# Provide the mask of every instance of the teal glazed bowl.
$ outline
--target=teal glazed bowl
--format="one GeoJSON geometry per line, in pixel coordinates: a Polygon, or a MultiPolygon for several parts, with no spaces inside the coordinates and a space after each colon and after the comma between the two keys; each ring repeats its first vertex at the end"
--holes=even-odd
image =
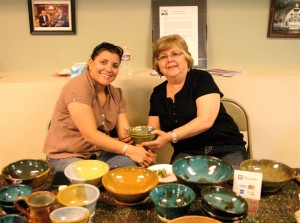
{"type": "Polygon", "coordinates": [[[2,175],[9,185],[10,184],[22,184],[27,185],[33,188],[33,190],[37,189],[44,185],[47,179],[50,172],[50,163],[45,160],[33,159],[24,159],[9,164],[2,169],[2,175]]]}
{"type": "Polygon", "coordinates": [[[292,179],[295,173],[295,170],[283,163],[277,161],[265,159],[255,160],[257,159],[250,159],[243,161],[240,165],[240,169],[244,171],[246,171],[262,173],[262,192],[265,193],[269,193],[276,192],[279,190],[287,183],[292,179]]]}
{"type": "Polygon", "coordinates": [[[151,190],[149,194],[150,199],[152,200],[154,204],[159,218],[164,222],[170,220],[183,216],[187,213],[191,205],[195,198],[195,192],[189,187],[185,185],[176,183],[171,183],[169,184],[163,184],[156,187],[151,190]]]}
{"type": "Polygon", "coordinates": [[[209,187],[204,187],[201,191],[202,203],[202,207],[203,205],[204,209],[209,211],[217,216],[228,217],[237,217],[244,216],[247,212],[248,208],[248,204],[246,200],[238,194],[236,193],[232,190],[231,189],[218,186],[207,186],[209,187]]]}
{"type": "Polygon", "coordinates": [[[14,200],[16,200],[19,196],[26,197],[32,193],[32,189],[30,186],[24,185],[10,185],[6,187],[1,189],[0,192],[0,204],[2,204],[6,206],[14,206],[14,200]]]}
{"type": "Polygon", "coordinates": [[[10,214],[0,217],[0,223],[23,223],[27,222],[22,216],[15,214],[10,214]]]}
{"type": "Polygon", "coordinates": [[[233,176],[234,171],[232,166],[228,163],[218,158],[207,156],[202,156],[191,156],[179,159],[174,162],[172,166],[172,169],[177,178],[178,181],[184,184],[186,184],[192,187],[200,187],[212,185],[221,185],[231,179],[233,176]]]}
{"type": "Polygon", "coordinates": [[[131,138],[134,142],[136,144],[140,144],[143,142],[152,141],[156,139],[157,135],[150,133],[154,130],[156,130],[153,127],[149,126],[134,126],[129,128],[128,133],[131,138]]]}

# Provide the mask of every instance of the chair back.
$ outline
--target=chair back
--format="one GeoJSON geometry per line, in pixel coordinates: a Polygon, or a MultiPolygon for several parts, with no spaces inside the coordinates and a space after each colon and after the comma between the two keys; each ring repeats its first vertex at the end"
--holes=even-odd
{"type": "Polygon", "coordinates": [[[251,133],[250,126],[249,117],[246,111],[241,104],[240,105],[237,101],[227,98],[222,98],[221,101],[225,108],[227,112],[233,119],[237,125],[240,131],[244,136],[244,140],[247,142],[246,147],[247,151],[248,159],[252,158],[251,143],[251,133]]]}

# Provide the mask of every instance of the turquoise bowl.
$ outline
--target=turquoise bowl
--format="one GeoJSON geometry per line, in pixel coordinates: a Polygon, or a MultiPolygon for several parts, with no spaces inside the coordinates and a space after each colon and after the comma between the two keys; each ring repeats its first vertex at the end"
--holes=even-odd
{"type": "Polygon", "coordinates": [[[233,177],[234,172],[233,168],[230,164],[225,161],[215,157],[207,156],[202,156],[190,156],[176,160],[172,165],[172,169],[177,178],[178,182],[194,187],[200,186],[200,187],[212,185],[221,185],[225,183],[233,177]]]}
{"type": "Polygon", "coordinates": [[[19,215],[15,214],[10,214],[6,215],[2,217],[0,217],[0,223],[23,223],[27,222],[24,218],[19,215]]]}
{"type": "Polygon", "coordinates": [[[27,185],[33,188],[33,190],[36,190],[40,188],[45,184],[47,179],[50,172],[50,163],[45,160],[35,159],[24,159],[9,164],[2,169],[2,175],[9,185],[10,184],[22,184],[27,185]]]}
{"type": "Polygon", "coordinates": [[[13,206],[14,204],[14,200],[16,200],[19,196],[26,197],[32,193],[32,189],[30,186],[24,185],[10,185],[6,187],[1,189],[0,192],[0,203],[7,206],[13,206]]]}
{"type": "Polygon", "coordinates": [[[166,221],[174,219],[185,215],[195,198],[195,194],[193,190],[189,187],[185,185],[176,183],[171,183],[169,184],[163,184],[158,186],[154,188],[150,191],[149,196],[153,202],[155,206],[158,216],[162,221],[166,221]]]}
{"type": "Polygon", "coordinates": [[[207,186],[209,187],[205,187],[201,190],[202,204],[202,205],[206,211],[207,210],[217,216],[225,217],[230,218],[236,217],[243,216],[247,213],[248,208],[248,204],[246,200],[238,194],[236,193],[232,190],[231,189],[218,186],[207,186]]]}

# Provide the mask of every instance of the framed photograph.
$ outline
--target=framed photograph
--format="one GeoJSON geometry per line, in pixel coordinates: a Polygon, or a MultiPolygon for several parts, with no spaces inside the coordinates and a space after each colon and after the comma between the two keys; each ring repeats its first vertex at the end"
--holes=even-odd
{"type": "Polygon", "coordinates": [[[269,19],[268,32],[267,36],[271,38],[300,38],[300,1],[298,0],[288,0],[290,1],[282,0],[271,0],[271,3],[269,19]]]}
{"type": "Polygon", "coordinates": [[[28,0],[29,19],[30,29],[31,34],[36,35],[71,35],[76,34],[75,15],[75,0],[28,0]]]}

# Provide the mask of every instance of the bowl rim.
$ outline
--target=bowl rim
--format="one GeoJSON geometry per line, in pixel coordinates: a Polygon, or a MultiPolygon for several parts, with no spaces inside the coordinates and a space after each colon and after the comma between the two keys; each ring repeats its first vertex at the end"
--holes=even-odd
{"type": "Polygon", "coordinates": [[[65,206],[57,208],[50,213],[49,217],[52,219],[56,220],[58,219],[53,217],[55,216],[52,216],[58,212],[65,210],[71,209],[75,209],[79,210],[84,211],[84,216],[83,216],[79,219],[77,220],[76,218],[76,221],[81,220],[82,220],[86,217],[87,213],[89,217],[90,215],[90,210],[88,208],[81,206],[65,206]]]}
{"type": "Polygon", "coordinates": [[[175,208],[173,209],[185,207],[191,205],[194,201],[196,197],[196,194],[194,190],[190,187],[186,185],[179,183],[168,183],[166,184],[161,184],[155,187],[149,192],[149,196],[152,201],[155,205],[156,206],[170,208],[175,208]],[[173,187],[171,186],[182,187],[187,188],[191,193],[193,197],[192,198],[189,202],[184,205],[171,207],[170,206],[160,205],[159,203],[155,203],[153,200],[151,195],[153,194],[156,189],[167,187],[173,187]]]}
{"type": "Polygon", "coordinates": [[[204,220],[208,220],[208,219],[212,221],[212,223],[223,223],[218,220],[207,216],[193,215],[187,215],[185,216],[179,217],[171,220],[167,222],[169,223],[173,223],[182,222],[181,220],[189,219],[204,220]]]}
{"type": "Polygon", "coordinates": [[[119,167],[112,170],[111,170],[104,175],[102,179],[102,183],[106,190],[114,194],[121,195],[128,195],[126,196],[142,194],[147,193],[153,189],[153,188],[157,186],[159,182],[159,178],[158,178],[157,174],[156,174],[152,171],[146,168],[135,166],[126,166],[122,167],[119,167]],[[140,170],[144,172],[146,172],[153,176],[155,176],[154,179],[155,179],[154,184],[147,190],[142,191],[144,192],[128,193],[118,193],[114,191],[113,191],[107,186],[107,182],[106,182],[109,175],[114,174],[114,173],[120,171],[126,169],[131,169],[140,170]]]}
{"type": "Polygon", "coordinates": [[[136,136],[141,136],[139,137],[148,136],[156,136],[156,134],[150,133],[153,131],[157,129],[149,125],[137,125],[135,126],[130,126],[128,130],[127,131],[129,135],[136,136]],[[152,128],[152,131],[149,133],[143,134],[132,133],[132,129],[131,131],[132,128],[136,128],[139,127],[145,127],[150,128],[148,127],[152,128]]]}
{"type": "MultiPolygon", "coordinates": [[[[262,179],[262,182],[265,183],[284,183],[289,181],[294,177],[295,173],[295,169],[292,168],[284,163],[281,162],[276,160],[266,159],[247,159],[240,163],[240,169],[244,171],[255,172],[244,169],[243,165],[246,165],[248,163],[255,162],[260,163],[265,161],[269,163],[278,164],[283,166],[291,172],[290,176],[286,179],[275,181],[271,181],[262,179]]],[[[258,172],[258,171],[254,171],[256,172],[258,172]]]]}
{"type": "Polygon", "coordinates": [[[3,168],[1,172],[2,176],[6,179],[10,181],[14,181],[19,182],[20,180],[23,181],[30,180],[42,177],[42,176],[47,175],[49,174],[51,167],[50,163],[46,160],[40,159],[22,159],[10,163],[3,168]],[[42,161],[42,162],[47,164],[47,169],[39,174],[34,176],[34,177],[25,178],[21,178],[9,177],[5,172],[10,166],[17,163],[24,162],[24,161],[28,162],[29,161],[42,161]]]}
{"type": "Polygon", "coordinates": [[[201,193],[201,197],[203,202],[204,202],[210,206],[214,209],[218,210],[219,211],[231,214],[237,214],[235,215],[243,214],[247,213],[248,209],[248,202],[240,195],[232,190],[231,189],[220,186],[207,186],[203,188],[200,193],[201,193]],[[205,196],[209,192],[212,189],[214,189],[214,192],[218,192],[217,189],[230,193],[230,196],[238,198],[240,201],[241,199],[244,204],[245,202],[245,211],[240,212],[228,211],[218,207],[219,206],[215,205],[211,202],[207,200],[205,196]],[[235,195],[235,196],[231,196],[233,195],[235,195]]]}
{"type": "Polygon", "coordinates": [[[234,169],[232,165],[228,162],[224,160],[213,156],[203,155],[190,155],[192,156],[188,156],[181,158],[177,159],[172,165],[172,170],[176,177],[185,182],[200,185],[204,185],[211,184],[222,183],[227,181],[231,179],[233,179],[232,178],[234,174],[234,169]],[[227,179],[223,179],[222,181],[210,182],[200,182],[188,181],[177,174],[175,170],[176,163],[179,163],[179,161],[184,160],[190,159],[194,159],[196,158],[206,158],[216,160],[220,162],[224,163],[230,168],[232,173],[231,174],[227,179]]]}
{"type": "MultiPolygon", "coordinates": [[[[72,184],[66,187],[59,191],[58,192],[56,196],[59,203],[65,206],[70,206],[69,203],[66,203],[65,200],[62,200],[61,197],[63,193],[64,192],[71,189],[75,187],[87,187],[95,189],[96,193],[96,196],[93,198],[89,204],[93,203],[98,200],[98,199],[100,196],[100,192],[99,188],[96,187],[96,186],[89,184],[83,184],[77,183],[79,184],[72,184]]],[[[85,205],[78,206],[81,207],[86,205],[88,204],[83,204],[85,205]]]]}
{"type": "Polygon", "coordinates": [[[64,170],[64,173],[67,178],[71,180],[82,181],[82,182],[87,181],[98,179],[99,179],[104,176],[108,171],[109,173],[110,168],[108,164],[106,162],[99,160],[80,160],[69,164],[64,170]],[[68,172],[68,171],[72,166],[78,164],[76,163],[80,163],[82,162],[92,162],[101,163],[106,169],[103,173],[102,175],[98,175],[97,177],[92,178],[88,178],[84,179],[76,177],[77,176],[71,177],[68,172]]]}

